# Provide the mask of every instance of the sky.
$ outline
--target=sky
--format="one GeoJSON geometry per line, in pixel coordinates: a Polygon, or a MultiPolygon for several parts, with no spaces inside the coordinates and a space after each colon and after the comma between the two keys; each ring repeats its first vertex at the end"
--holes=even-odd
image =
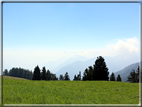
{"type": "Polygon", "coordinates": [[[10,69],[10,67],[21,67],[26,69],[33,70],[36,65],[40,65],[42,68],[46,63],[60,59],[66,60],[71,57],[76,55],[80,55],[85,57],[89,59],[95,57],[102,55],[103,56],[108,56],[113,57],[121,54],[128,55],[126,54],[140,53],[140,24],[139,3],[3,3],[3,65],[3,69],[10,69]]]}

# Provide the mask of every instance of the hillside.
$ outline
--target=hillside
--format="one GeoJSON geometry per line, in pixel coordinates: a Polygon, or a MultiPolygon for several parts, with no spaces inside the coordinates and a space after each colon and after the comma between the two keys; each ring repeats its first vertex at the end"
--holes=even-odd
{"type": "Polygon", "coordinates": [[[137,83],[114,82],[110,81],[37,81],[18,79],[6,77],[4,75],[3,82],[3,104],[138,104],[139,102],[139,84],[137,83]]]}
{"type": "Polygon", "coordinates": [[[20,80],[29,80],[27,79],[21,78],[9,76],[3,76],[3,79],[7,79],[20,80]]]}
{"type": "Polygon", "coordinates": [[[127,82],[127,78],[130,74],[131,71],[132,73],[132,69],[137,70],[138,66],[139,66],[139,62],[132,64],[128,66],[121,70],[114,73],[116,78],[117,78],[117,77],[119,73],[121,77],[123,82],[127,82]]]}

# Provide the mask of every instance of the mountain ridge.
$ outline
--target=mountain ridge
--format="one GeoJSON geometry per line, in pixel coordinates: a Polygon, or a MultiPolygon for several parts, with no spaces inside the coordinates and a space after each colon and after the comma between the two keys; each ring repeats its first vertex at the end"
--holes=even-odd
{"type": "Polygon", "coordinates": [[[114,73],[114,74],[117,79],[118,73],[122,79],[123,82],[127,82],[127,78],[130,74],[130,71],[131,73],[133,68],[133,70],[137,70],[137,69],[139,65],[139,62],[135,63],[134,63],[127,66],[123,69],[114,73]]]}
{"type": "MultiPolygon", "coordinates": [[[[61,68],[56,72],[57,77],[59,77],[61,73],[62,74],[64,75],[67,71],[69,75],[71,80],[73,80],[75,74],[76,76],[79,72],[80,70],[81,72],[81,76],[84,76],[82,75],[86,68],[90,67],[88,66],[93,66],[95,63],[95,59],[96,61],[97,57],[93,57],[95,58],[92,58],[88,60],[84,61],[79,61],[77,64],[77,61],[76,61],[61,68]]],[[[104,57],[106,64],[109,70],[108,69],[109,73],[109,77],[112,72],[116,72],[121,70],[125,68],[126,66],[136,62],[139,62],[137,61],[138,57],[136,58],[135,55],[130,55],[125,57],[125,60],[122,56],[121,54],[120,56],[112,57],[104,57]],[[132,59],[134,59],[135,57],[135,60],[132,59]],[[123,58],[123,62],[122,60],[123,58]]]]}

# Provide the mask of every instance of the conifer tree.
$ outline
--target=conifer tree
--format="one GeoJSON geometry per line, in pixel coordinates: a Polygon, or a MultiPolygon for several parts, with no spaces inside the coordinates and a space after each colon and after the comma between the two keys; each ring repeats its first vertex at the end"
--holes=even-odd
{"type": "Polygon", "coordinates": [[[93,67],[91,66],[87,67],[89,68],[88,75],[88,80],[93,80],[93,67]]]}
{"type": "Polygon", "coordinates": [[[64,80],[64,79],[63,75],[60,75],[59,78],[59,80],[64,80]]]}
{"type": "Polygon", "coordinates": [[[66,72],[64,78],[64,80],[70,80],[68,73],[69,72],[66,72]]]}
{"type": "Polygon", "coordinates": [[[56,74],[51,73],[51,79],[49,80],[58,80],[58,77],[57,79],[56,74]]]}
{"type": "Polygon", "coordinates": [[[115,81],[115,76],[113,72],[112,73],[110,76],[110,81],[115,81]]]}
{"type": "Polygon", "coordinates": [[[121,79],[120,75],[118,75],[117,80],[117,81],[121,81],[121,79]]]}
{"type": "Polygon", "coordinates": [[[93,80],[107,80],[108,82],[109,78],[108,76],[109,74],[108,69],[105,62],[104,58],[102,56],[98,56],[100,57],[97,57],[96,61],[95,61],[93,75],[93,80]]]}
{"type": "MultiPolygon", "coordinates": [[[[7,70],[3,72],[8,72],[6,73],[8,76],[19,77],[19,78],[25,78],[25,79],[29,79],[32,80],[32,71],[31,72],[30,71],[22,68],[13,68],[9,70],[9,72],[7,70]],[[8,73],[8,74],[7,73],[8,73]]],[[[4,74],[6,74],[4,73],[4,74]]]]}
{"type": "Polygon", "coordinates": [[[47,75],[47,80],[51,80],[51,74],[49,70],[47,70],[46,77],[47,75]]]}
{"type": "Polygon", "coordinates": [[[137,73],[136,75],[135,70],[132,69],[132,73],[131,71],[129,77],[128,75],[128,80],[127,81],[134,83],[138,82],[137,81],[137,73]]]}
{"type": "Polygon", "coordinates": [[[37,65],[34,70],[33,79],[31,80],[41,80],[40,74],[40,70],[38,66],[39,65],[37,65]]]}
{"type": "Polygon", "coordinates": [[[83,74],[83,76],[82,80],[85,81],[89,78],[87,78],[88,76],[88,69],[86,68],[83,74]]]}
{"type": "Polygon", "coordinates": [[[26,70],[26,78],[29,79],[30,79],[30,70],[28,73],[26,70]]]}
{"type": "Polygon", "coordinates": [[[140,74],[140,70],[139,65],[136,72],[136,82],[139,83],[139,78],[142,78],[142,71],[141,73],[141,77],[140,74]]]}
{"type": "Polygon", "coordinates": [[[42,74],[41,78],[42,80],[46,80],[47,78],[46,79],[47,75],[46,77],[46,70],[44,66],[42,70],[42,74]]]}
{"type": "Polygon", "coordinates": [[[76,80],[79,80],[79,73],[76,78],[76,80]]]}
{"type": "Polygon", "coordinates": [[[138,83],[139,82],[139,78],[142,78],[142,73],[141,71],[141,76],[139,75],[140,71],[139,66],[138,67],[136,73],[135,70],[132,69],[132,73],[131,71],[130,74],[127,79],[129,79],[127,81],[134,83],[138,83]]]}
{"type": "MultiPolygon", "coordinates": [[[[76,80],[81,80],[81,71],[79,71],[79,73],[76,78],[76,80]]],[[[75,76],[76,76],[76,75],[75,74],[75,76]]]]}
{"type": "Polygon", "coordinates": [[[55,73],[54,75],[54,80],[58,80],[58,76],[57,78],[55,73]]]}
{"type": "Polygon", "coordinates": [[[3,75],[8,75],[8,70],[6,68],[3,73],[3,75]]]}
{"type": "Polygon", "coordinates": [[[75,76],[74,74],[74,79],[72,80],[77,80],[76,74],[75,76]]]}

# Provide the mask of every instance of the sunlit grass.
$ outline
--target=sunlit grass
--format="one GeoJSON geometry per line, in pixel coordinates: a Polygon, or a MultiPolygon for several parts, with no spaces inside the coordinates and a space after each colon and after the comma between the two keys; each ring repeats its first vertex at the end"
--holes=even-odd
{"type": "Polygon", "coordinates": [[[6,77],[4,77],[3,82],[3,104],[138,104],[139,102],[139,84],[137,83],[114,82],[106,81],[36,81],[20,79],[14,79],[6,77]]]}

